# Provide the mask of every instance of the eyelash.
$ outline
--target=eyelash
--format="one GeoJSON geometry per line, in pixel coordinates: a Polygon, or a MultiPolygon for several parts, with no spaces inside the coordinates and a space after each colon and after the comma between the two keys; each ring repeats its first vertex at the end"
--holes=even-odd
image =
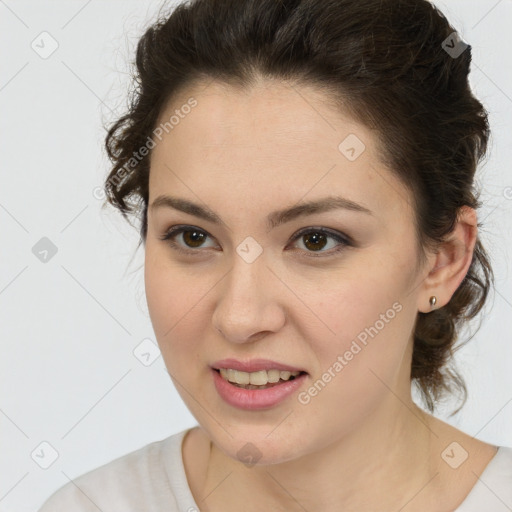
{"type": "MultiPolygon", "coordinates": [[[[308,227],[301,230],[293,236],[292,241],[294,242],[303,236],[309,234],[322,234],[334,239],[341,244],[335,248],[318,253],[311,251],[302,251],[308,253],[307,257],[311,257],[315,258],[333,256],[339,253],[347,248],[355,245],[350,237],[341,234],[337,232],[323,228],[308,227]]],[[[194,226],[188,225],[179,225],[171,227],[162,237],[159,237],[160,240],[168,242],[172,249],[184,254],[197,256],[200,248],[194,249],[186,249],[179,245],[173,238],[182,233],[188,231],[195,231],[210,236],[207,232],[194,226]]]]}

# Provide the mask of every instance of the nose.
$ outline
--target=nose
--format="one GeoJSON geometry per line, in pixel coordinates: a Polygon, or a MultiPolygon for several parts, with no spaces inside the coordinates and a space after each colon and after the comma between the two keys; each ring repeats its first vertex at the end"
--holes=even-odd
{"type": "Polygon", "coordinates": [[[212,319],[213,327],[221,332],[225,339],[233,343],[243,343],[256,341],[271,333],[278,332],[283,326],[286,320],[285,310],[279,299],[282,284],[268,267],[263,254],[250,264],[242,258],[235,254],[232,268],[217,288],[218,297],[212,319]]]}

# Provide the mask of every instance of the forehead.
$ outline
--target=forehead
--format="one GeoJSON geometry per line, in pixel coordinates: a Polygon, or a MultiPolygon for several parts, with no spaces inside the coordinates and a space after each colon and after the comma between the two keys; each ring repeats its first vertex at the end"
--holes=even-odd
{"type": "Polygon", "coordinates": [[[265,148],[273,149],[278,146],[284,150],[287,146],[297,152],[305,142],[310,151],[313,146],[319,151],[329,151],[338,156],[339,152],[338,145],[347,134],[356,132],[360,139],[365,141],[366,149],[371,152],[375,151],[372,131],[334,108],[334,101],[315,88],[290,84],[284,81],[270,80],[263,80],[248,88],[236,88],[227,84],[214,81],[206,84],[196,84],[169,101],[161,113],[158,123],[161,124],[183,109],[191,112],[180,116],[179,123],[172,128],[173,138],[176,145],[191,140],[205,147],[229,147],[233,150],[237,147],[248,147],[266,143],[265,148]],[[196,104],[191,110],[186,105],[193,98],[196,104]]]}
{"type": "Polygon", "coordinates": [[[274,194],[275,201],[284,202],[297,201],[307,193],[308,199],[335,191],[349,198],[367,205],[372,209],[397,209],[400,199],[408,203],[408,191],[379,161],[376,133],[333,107],[333,101],[315,88],[293,85],[283,82],[265,80],[248,89],[240,89],[217,82],[197,85],[184,91],[170,101],[162,111],[158,122],[160,126],[173,117],[172,127],[164,131],[151,154],[150,195],[154,196],[162,190],[184,180],[193,191],[202,192],[207,188],[211,196],[233,193],[252,197],[256,194],[274,194]]]}

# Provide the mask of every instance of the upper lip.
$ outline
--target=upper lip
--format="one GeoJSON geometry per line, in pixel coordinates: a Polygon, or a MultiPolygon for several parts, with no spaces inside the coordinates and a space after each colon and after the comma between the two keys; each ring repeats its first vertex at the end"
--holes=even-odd
{"type": "Polygon", "coordinates": [[[254,359],[243,361],[231,358],[227,358],[215,362],[210,366],[217,370],[221,368],[228,369],[232,369],[249,373],[264,370],[269,370],[276,369],[282,371],[301,372],[305,372],[305,370],[286,364],[266,359],[254,359]]]}

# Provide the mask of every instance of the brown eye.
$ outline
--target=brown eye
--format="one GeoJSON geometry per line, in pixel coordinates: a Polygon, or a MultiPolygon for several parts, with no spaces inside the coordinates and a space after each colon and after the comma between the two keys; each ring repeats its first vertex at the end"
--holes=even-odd
{"type": "Polygon", "coordinates": [[[170,228],[160,239],[168,242],[171,247],[176,250],[188,254],[198,254],[204,251],[195,250],[193,249],[211,248],[212,246],[207,246],[203,244],[210,236],[205,231],[193,226],[188,226],[178,225],[170,228]],[[182,235],[180,240],[177,236],[182,235]]]}
{"type": "Polygon", "coordinates": [[[204,233],[196,230],[182,230],[183,240],[186,245],[195,248],[200,247],[206,237],[204,233]]]}
{"type": "MultiPolygon", "coordinates": [[[[356,246],[351,238],[336,231],[329,230],[325,228],[313,228],[309,227],[302,230],[291,239],[294,241],[302,242],[303,246],[301,252],[306,256],[317,257],[332,256],[350,246],[356,246]]],[[[205,249],[215,247],[213,246],[204,244],[207,239],[212,237],[206,232],[194,226],[178,225],[170,228],[160,239],[168,242],[173,249],[180,252],[191,255],[199,255],[205,252],[198,249],[205,249]],[[181,240],[177,237],[181,234],[181,240]]]]}
{"type": "Polygon", "coordinates": [[[322,233],[313,232],[315,233],[303,235],[304,245],[309,249],[315,251],[320,250],[324,248],[327,242],[326,241],[327,237],[322,233]]]}
{"type": "Polygon", "coordinates": [[[343,250],[350,246],[355,246],[351,239],[351,238],[335,231],[328,230],[324,228],[307,228],[302,230],[293,237],[293,240],[303,243],[304,249],[302,252],[305,252],[307,256],[311,256],[315,257],[320,256],[330,256],[343,250]],[[337,243],[330,242],[332,240],[337,243]]]}

